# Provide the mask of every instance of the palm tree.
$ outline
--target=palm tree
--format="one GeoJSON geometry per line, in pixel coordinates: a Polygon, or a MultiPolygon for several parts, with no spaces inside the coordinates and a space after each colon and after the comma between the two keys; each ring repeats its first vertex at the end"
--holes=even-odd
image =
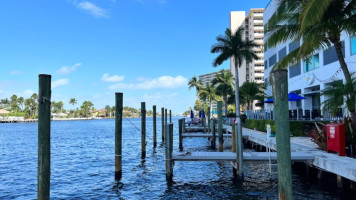
{"type": "Polygon", "coordinates": [[[71,98],[69,101],[69,104],[71,104],[73,109],[71,111],[73,116],[74,114],[74,105],[77,104],[77,100],[75,98],[71,98]]]}
{"type": "Polygon", "coordinates": [[[188,83],[189,89],[191,89],[195,87],[196,89],[197,94],[202,86],[202,84],[201,80],[198,80],[196,76],[195,76],[191,78],[188,83]]]}
{"type": "Polygon", "coordinates": [[[234,89],[234,78],[230,71],[222,70],[215,76],[215,77],[212,81],[212,85],[215,86],[216,86],[216,93],[217,95],[221,95],[223,97],[225,109],[225,117],[227,117],[228,111],[227,113],[228,99],[228,94],[230,94],[234,89]]]}
{"type": "Polygon", "coordinates": [[[215,100],[217,96],[216,93],[216,88],[210,84],[208,83],[206,83],[205,87],[201,87],[198,93],[198,97],[202,100],[204,101],[208,101],[209,103],[210,110],[211,112],[211,108],[212,100],[215,100]]]}
{"type": "Polygon", "coordinates": [[[111,107],[108,105],[105,106],[106,114],[105,112],[106,117],[111,117],[111,107]]]}
{"type": "MultiPolygon", "coordinates": [[[[326,47],[330,47],[333,43],[342,70],[347,84],[349,88],[347,94],[345,94],[347,101],[355,101],[356,89],[352,83],[352,78],[342,53],[341,33],[345,32],[351,35],[356,32],[356,1],[354,0],[294,0],[280,0],[280,3],[275,13],[270,19],[267,24],[268,28],[266,32],[271,34],[268,40],[268,46],[273,47],[288,40],[300,40],[304,41],[300,47],[291,52],[277,63],[275,64],[274,68],[287,68],[289,64],[293,64],[302,59],[306,59],[315,52],[326,47]]],[[[350,103],[347,106],[351,114],[351,118],[353,130],[356,131],[356,112],[355,103],[350,103]]]]}
{"type": "Polygon", "coordinates": [[[8,98],[5,98],[1,100],[1,104],[3,104],[5,109],[6,109],[10,106],[9,105],[10,102],[8,98]]]}
{"type": "Polygon", "coordinates": [[[263,99],[264,95],[264,86],[255,82],[244,82],[242,86],[240,87],[241,95],[241,96],[247,104],[247,109],[252,110],[253,108],[253,101],[263,99]]]}
{"type": "Polygon", "coordinates": [[[20,104],[22,112],[24,108],[23,109],[24,102],[24,98],[23,97],[19,97],[18,100],[19,105],[20,104]]]}
{"type": "Polygon", "coordinates": [[[238,123],[238,134],[241,135],[241,126],[240,111],[239,94],[239,90],[238,69],[241,65],[243,61],[250,62],[259,57],[254,53],[253,48],[260,47],[252,41],[246,40],[243,39],[243,31],[244,31],[243,27],[239,27],[234,34],[230,29],[226,29],[225,34],[217,37],[217,43],[213,45],[211,49],[211,53],[220,53],[216,59],[214,60],[213,65],[215,67],[222,64],[222,63],[232,57],[234,63],[235,69],[235,105],[236,119],[236,123],[238,123]]]}

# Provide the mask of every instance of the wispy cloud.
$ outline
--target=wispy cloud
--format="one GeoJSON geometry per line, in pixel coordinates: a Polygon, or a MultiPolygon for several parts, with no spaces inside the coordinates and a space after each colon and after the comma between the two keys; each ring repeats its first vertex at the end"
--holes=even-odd
{"type": "Polygon", "coordinates": [[[22,73],[22,71],[18,70],[14,70],[9,73],[12,75],[16,75],[22,73]]]}
{"type": "Polygon", "coordinates": [[[116,84],[109,86],[109,89],[114,90],[122,89],[141,90],[146,90],[160,88],[176,88],[181,87],[186,85],[188,81],[185,77],[181,76],[171,77],[173,76],[162,76],[155,79],[149,80],[143,82],[131,84],[121,83],[116,84]]]}
{"type": "Polygon", "coordinates": [[[52,88],[55,88],[60,86],[67,85],[69,83],[69,79],[59,79],[57,80],[52,82],[52,88]]]}
{"type": "Polygon", "coordinates": [[[70,74],[70,73],[75,71],[76,69],[82,65],[81,63],[77,63],[71,66],[63,66],[59,69],[57,73],[60,74],[65,75],[70,74]]]}
{"type": "Polygon", "coordinates": [[[83,2],[75,3],[78,8],[84,10],[88,12],[96,17],[103,18],[108,18],[109,16],[107,10],[104,9],[96,5],[95,4],[88,1],[81,1],[83,2]]]}
{"type": "Polygon", "coordinates": [[[105,82],[119,82],[124,80],[124,76],[120,76],[116,75],[111,76],[110,77],[108,73],[104,73],[101,79],[101,80],[105,82]]]}

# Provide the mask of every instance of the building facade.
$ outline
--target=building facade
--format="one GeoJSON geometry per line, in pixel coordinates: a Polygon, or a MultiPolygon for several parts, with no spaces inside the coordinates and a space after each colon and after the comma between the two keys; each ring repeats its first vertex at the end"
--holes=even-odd
{"type": "MultiPolygon", "coordinates": [[[[297,64],[288,67],[288,88],[289,92],[294,92],[308,98],[298,102],[290,102],[290,110],[297,110],[309,118],[317,119],[328,115],[328,112],[322,112],[322,103],[328,98],[324,96],[320,96],[320,92],[327,87],[334,81],[340,80],[345,82],[344,74],[342,72],[336,54],[334,47],[319,50],[307,60],[302,60],[297,64]]],[[[265,34],[264,43],[265,43],[264,54],[264,71],[265,85],[267,86],[266,93],[267,95],[272,96],[272,89],[270,77],[270,73],[275,63],[292,51],[300,46],[301,41],[288,41],[273,48],[268,48],[267,45],[269,34],[265,34]]],[[[346,33],[342,33],[341,38],[343,46],[343,52],[345,60],[351,73],[356,71],[356,36],[350,36],[346,33]]],[[[265,10],[263,23],[265,27],[267,23],[276,10],[278,1],[276,0],[271,0],[268,4],[265,10]]],[[[272,105],[267,104],[265,108],[269,109],[272,105]]]]}
{"type": "MultiPolygon", "coordinates": [[[[245,62],[240,66],[239,71],[239,86],[240,86],[247,81],[251,82],[264,83],[264,59],[263,44],[264,33],[263,22],[264,8],[255,8],[250,10],[246,17],[245,11],[234,11],[230,13],[230,28],[233,34],[240,26],[244,27],[244,31],[243,38],[246,40],[251,40],[260,46],[253,49],[259,58],[250,63],[245,62]]],[[[233,59],[231,57],[230,62],[230,69],[231,73],[235,76],[235,68],[233,59]]]]}

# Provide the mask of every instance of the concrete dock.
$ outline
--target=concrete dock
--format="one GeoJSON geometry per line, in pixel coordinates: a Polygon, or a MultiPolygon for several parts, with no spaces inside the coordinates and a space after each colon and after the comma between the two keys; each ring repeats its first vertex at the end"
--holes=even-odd
{"type": "MultiPolygon", "coordinates": [[[[214,136],[211,134],[205,133],[207,134],[201,133],[193,133],[191,134],[182,134],[183,139],[184,138],[189,137],[201,137],[205,138],[203,137],[210,138],[214,136]]],[[[223,134],[223,137],[227,137],[231,138],[232,136],[232,134],[223,134]]],[[[216,136],[217,137],[218,137],[217,133],[216,136]]]]}

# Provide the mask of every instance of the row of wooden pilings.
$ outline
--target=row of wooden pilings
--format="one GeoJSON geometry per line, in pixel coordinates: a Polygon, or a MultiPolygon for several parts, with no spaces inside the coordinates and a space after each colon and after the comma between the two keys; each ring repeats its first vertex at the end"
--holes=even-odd
{"type": "MultiPolygon", "coordinates": [[[[288,114],[288,93],[287,70],[276,70],[272,72],[272,82],[275,112],[276,116],[276,137],[277,145],[278,183],[279,199],[292,199],[291,159],[288,114]]],[[[50,119],[51,89],[51,75],[40,74],[39,79],[38,119],[38,169],[37,192],[37,199],[50,199],[50,119]]],[[[119,181],[122,176],[122,127],[123,93],[115,93],[115,100],[116,109],[115,122],[115,179],[119,181]]],[[[166,179],[171,181],[173,172],[172,151],[173,153],[173,127],[170,110],[170,124],[167,123],[167,109],[162,108],[161,112],[162,118],[162,140],[166,142],[165,152],[166,156],[166,179]]],[[[146,112],[145,103],[141,102],[141,156],[143,160],[146,156],[146,112]]],[[[242,166],[243,157],[242,152],[242,134],[241,137],[235,137],[234,141],[238,144],[236,148],[239,152],[236,160],[239,161],[239,169],[243,169],[242,166]]],[[[153,129],[154,140],[153,143],[155,148],[157,144],[156,135],[156,108],[154,105],[153,122],[154,120],[153,129]]],[[[218,127],[219,135],[222,135],[222,130],[221,101],[218,104],[219,113],[218,122],[218,127]]],[[[219,151],[222,151],[223,138],[219,137],[219,151]]],[[[182,129],[186,124],[181,119],[179,129],[181,135],[182,129]]],[[[215,122],[208,120],[214,133],[215,130],[215,122]]],[[[235,133],[240,132],[236,128],[239,126],[235,126],[235,133]]],[[[242,170],[239,170],[239,174],[242,175],[242,170]]],[[[215,137],[212,142],[215,142],[215,137]]]]}

